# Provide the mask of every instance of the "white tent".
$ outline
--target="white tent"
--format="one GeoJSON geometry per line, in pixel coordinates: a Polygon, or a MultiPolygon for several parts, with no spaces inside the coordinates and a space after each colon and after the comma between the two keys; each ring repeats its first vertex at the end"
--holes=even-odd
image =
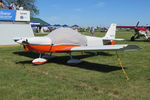
{"type": "Polygon", "coordinates": [[[0,45],[9,45],[16,44],[13,40],[13,38],[24,37],[33,37],[34,35],[33,31],[32,30],[30,23],[29,25],[30,19],[30,11],[20,10],[12,10],[4,9],[0,9],[0,45]]]}
{"type": "Polygon", "coordinates": [[[0,45],[11,45],[16,44],[13,40],[13,38],[24,37],[33,37],[34,35],[33,31],[30,24],[21,23],[17,24],[14,24],[10,22],[11,23],[0,23],[0,36],[1,34],[0,39],[0,45]]]}

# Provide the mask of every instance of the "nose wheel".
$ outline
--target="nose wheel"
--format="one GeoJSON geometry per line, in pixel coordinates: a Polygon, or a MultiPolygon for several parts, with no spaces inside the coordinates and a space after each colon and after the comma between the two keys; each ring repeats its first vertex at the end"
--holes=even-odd
{"type": "Polygon", "coordinates": [[[35,59],[31,62],[36,65],[40,65],[45,63],[48,62],[49,59],[55,58],[55,56],[52,56],[52,52],[50,55],[43,55],[43,57],[41,53],[39,56],[40,57],[35,59]]]}

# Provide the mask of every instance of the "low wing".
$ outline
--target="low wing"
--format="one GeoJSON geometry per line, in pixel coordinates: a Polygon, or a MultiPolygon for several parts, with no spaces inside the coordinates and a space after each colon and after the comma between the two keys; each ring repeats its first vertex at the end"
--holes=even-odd
{"type": "Polygon", "coordinates": [[[100,47],[96,46],[87,46],[75,47],[71,48],[70,52],[71,51],[73,52],[78,51],[119,51],[117,50],[122,51],[132,51],[140,49],[138,46],[134,45],[130,45],[124,44],[126,45],[110,45],[98,46],[100,47]]]}

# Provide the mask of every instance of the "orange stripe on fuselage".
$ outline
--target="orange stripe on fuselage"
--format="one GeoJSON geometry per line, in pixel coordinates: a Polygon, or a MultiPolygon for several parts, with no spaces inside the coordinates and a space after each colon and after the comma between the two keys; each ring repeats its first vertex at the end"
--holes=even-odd
{"type": "Polygon", "coordinates": [[[57,46],[53,46],[51,52],[69,52],[71,48],[79,46],[77,45],[55,45],[57,46]]]}
{"type": "Polygon", "coordinates": [[[79,45],[58,45],[52,46],[52,47],[51,49],[51,45],[24,45],[24,49],[27,51],[33,51],[41,53],[50,52],[54,53],[57,52],[69,52],[72,47],[75,47],[79,45]]]}
{"type": "Polygon", "coordinates": [[[24,49],[27,51],[32,51],[42,53],[49,52],[51,47],[51,45],[24,45],[24,49]]]}

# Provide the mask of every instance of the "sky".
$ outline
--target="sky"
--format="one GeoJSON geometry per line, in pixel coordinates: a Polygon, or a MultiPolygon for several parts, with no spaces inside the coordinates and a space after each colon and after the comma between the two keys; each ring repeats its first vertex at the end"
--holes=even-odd
{"type": "Polygon", "coordinates": [[[140,21],[140,25],[150,25],[150,0],[38,0],[36,1],[37,9],[38,7],[40,13],[35,17],[38,17],[44,20],[50,24],[61,24],[61,25],[65,24],[69,25],[73,25],[77,24],[77,25],[85,27],[90,26],[108,26],[112,23],[116,23],[118,25],[136,25],[137,21],[140,21]]]}

